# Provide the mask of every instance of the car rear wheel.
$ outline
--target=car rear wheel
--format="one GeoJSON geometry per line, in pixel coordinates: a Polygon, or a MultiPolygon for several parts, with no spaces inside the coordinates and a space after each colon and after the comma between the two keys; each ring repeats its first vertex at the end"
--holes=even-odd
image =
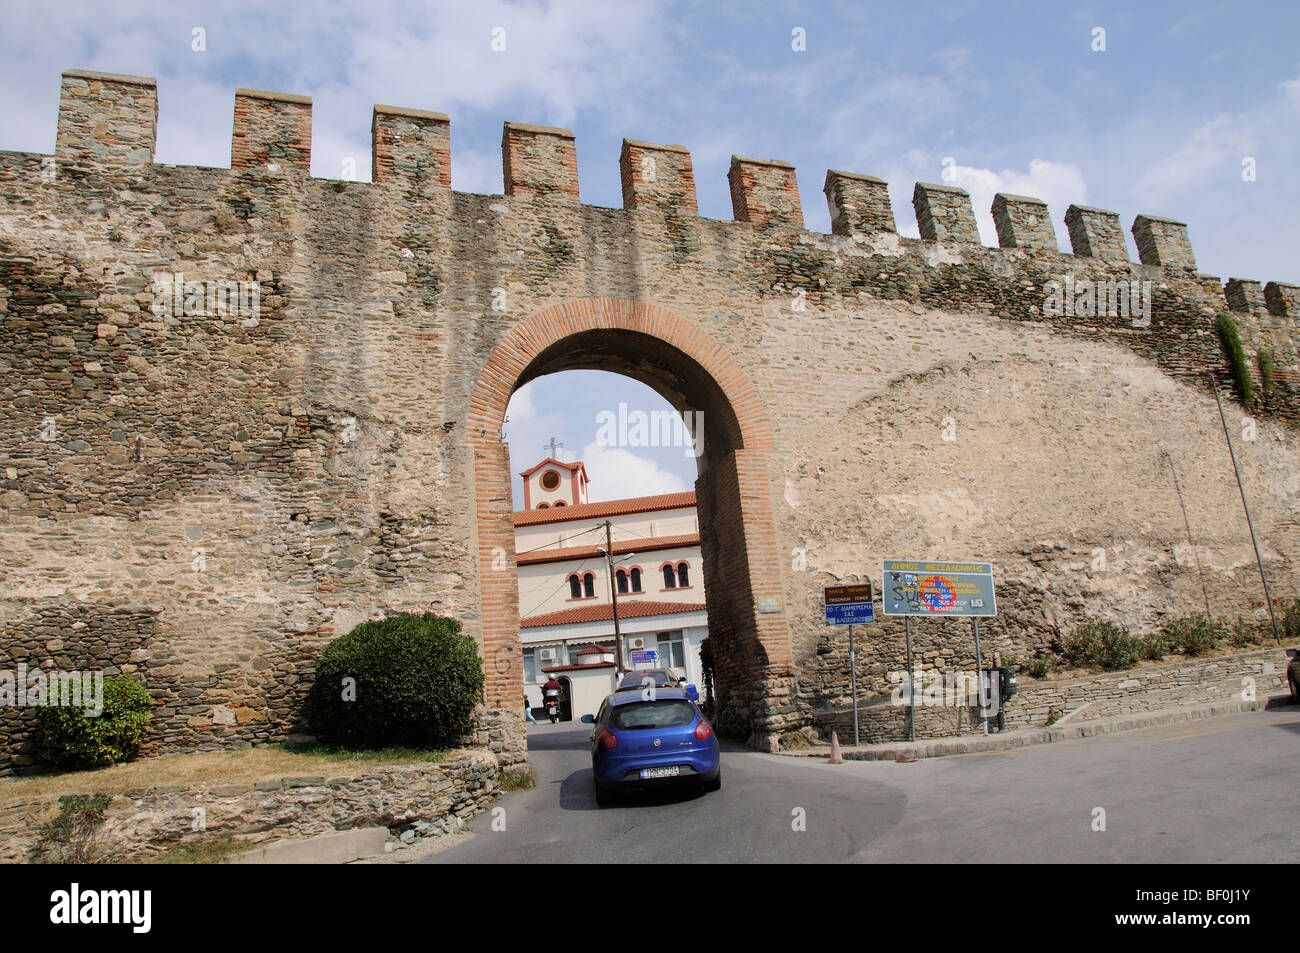
{"type": "Polygon", "coordinates": [[[1294,676],[1289,676],[1288,680],[1290,689],[1291,698],[1293,703],[1300,703],[1300,686],[1294,676]]]}
{"type": "Polygon", "coordinates": [[[717,773],[713,779],[706,781],[702,783],[702,789],[707,792],[712,792],[720,790],[722,783],[722,776],[720,766],[717,773]]]}
{"type": "Polygon", "coordinates": [[[596,802],[599,807],[609,807],[614,801],[614,794],[610,786],[596,781],[595,786],[595,792],[596,802]]]}

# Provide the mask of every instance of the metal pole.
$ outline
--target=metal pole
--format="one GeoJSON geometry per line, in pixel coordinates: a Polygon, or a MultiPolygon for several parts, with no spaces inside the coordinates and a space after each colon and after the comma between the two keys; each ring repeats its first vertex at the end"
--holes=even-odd
{"type": "Polygon", "coordinates": [[[984,687],[984,680],[978,630],[978,617],[972,617],[972,621],[977,658],[977,681],[980,706],[984,734],[988,735],[987,696],[984,687]]]}
{"type": "Polygon", "coordinates": [[[856,669],[853,630],[852,623],[849,627],[851,675],[851,689],[853,705],[854,729],[854,743],[855,747],[860,744],[859,733],[858,699],[856,689],[856,669]]]}
{"type": "Polygon", "coordinates": [[[606,555],[611,593],[614,633],[616,648],[616,670],[621,678],[624,671],[621,638],[618,613],[612,549],[612,524],[608,519],[605,523],[607,540],[606,555]]]}
{"type": "Polygon", "coordinates": [[[1271,599],[1266,580],[1250,515],[1233,449],[1216,383],[1213,374],[1209,373],[1210,379],[1218,407],[1225,436],[1233,466],[1255,553],[1276,643],[1280,646],[1280,637],[1271,599]]]}
{"type": "Polygon", "coordinates": [[[910,616],[905,616],[905,629],[907,664],[907,674],[909,685],[909,720],[911,741],[915,743],[915,716],[914,712],[915,682],[913,677],[910,632],[910,616]]]}

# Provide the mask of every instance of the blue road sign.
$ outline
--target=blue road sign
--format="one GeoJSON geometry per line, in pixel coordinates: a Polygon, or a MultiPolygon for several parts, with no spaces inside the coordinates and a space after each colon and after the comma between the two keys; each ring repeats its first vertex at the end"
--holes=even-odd
{"type": "Polygon", "coordinates": [[[860,603],[856,604],[836,605],[825,606],[825,615],[827,624],[836,625],[849,625],[874,623],[874,605],[870,603],[860,603]]]}
{"type": "Polygon", "coordinates": [[[631,661],[633,664],[646,663],[654,663],[657,659],[657,650],[645,650],[643,651],[633,651],[631,654],[631,661]]]}

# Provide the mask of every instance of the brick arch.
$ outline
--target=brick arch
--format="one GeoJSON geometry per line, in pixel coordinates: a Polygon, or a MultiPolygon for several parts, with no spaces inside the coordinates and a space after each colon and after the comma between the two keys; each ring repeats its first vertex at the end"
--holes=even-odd
{"type": "Polygon", "coordinates": [[[517,713],[517,700],[523,690],[509,456],[500,434],[510,396],[522,383],[552,371],[597,365],[566,361],[565,350],[602,335],[603,345],[632,349],[627,342],[642,341],[654,346],[656,359],[706,387],[712,396],[705,424],[720,427],[706,478],[703,461],[697,489],[701,511],[719,515],[701,536],[709,578],[705,581],[720,707],[719,727],[734,734],[763,734],[758,722],[773,707],[766,702],[777,680],[791,675],[791,642],[784,611],[770,611],[783,598],[782,565],[776,548],[775,519],[767,467],[774,442],[763,404],[747,375],[716,340],[686,319],[650,303],[614,298],[596,298],[561,303],[528,316],[504,334],[493,349],[473,388],[467,419],[467,439],[472,453],[481,602],[481,647],[486,664],[488,706],[517,713]],[[768,611],[756,611],[760,598],[768,611]]]}

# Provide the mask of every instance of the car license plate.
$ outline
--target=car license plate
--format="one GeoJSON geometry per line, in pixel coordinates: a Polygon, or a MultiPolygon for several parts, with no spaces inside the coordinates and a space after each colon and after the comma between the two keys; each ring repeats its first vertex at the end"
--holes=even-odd
{"type": "Polygon", "coordinates": [[[640,774],[641,780],[650,779],[679,776],[679,766],[668,766],[666,767],[647,768],[641,770],[640,774]]]}

